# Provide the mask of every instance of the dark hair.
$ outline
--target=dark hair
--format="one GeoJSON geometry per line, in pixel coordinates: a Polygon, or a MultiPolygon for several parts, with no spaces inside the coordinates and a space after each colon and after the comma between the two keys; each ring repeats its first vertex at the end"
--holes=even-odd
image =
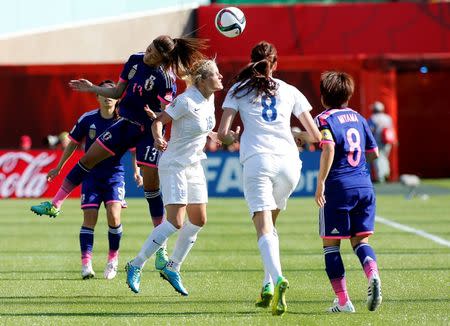
{"type": "Polygon", "coordinates": [[[187,74],[195,62],[205,58],[205,57],[201,51],[207,48],[207,40],[187,37],[173,38],[167,35],[162,35],[153,40],[154,45],[163,58],[162,65],[166,68],[171,67],[177,75],[181,77],[187,74]]]}
{"type": "MultiPolygon", "coordinates": [[[[115,82],[111,80],[107,79],[102,81],[97,85],[101,87],[106,86],[115,87],[117,86],[115,82]]],[[[118,100],[115,104],[114,112],[113,115],[113,119],[116,120],[120,118],[119,113],[119,104],[120,100],[118,100]]]]}
{"type": "Polygon", "coordinates": [[[237,97],[242,97],[248,94],[256,88],[257,96],[264,94],[271,95],[275,95],[279,85],[270,77],[273,68],[277,61],[277,52],[274,45],[265,41],[262,41],[253,47],[251,54],[251,62],[234,77],[232,83],[239,83],[237,87],[233,90],[233,95],[237,97]],[[244,90],[246,89],[245,93],[239,96],[236,95],[244,90]]]}
{"type": "Polygon", "coordinates": [[[320,86],[320,90],[323,101],[325,105],[334,108],[340,108],[343,104],[347,103],[353,94],[354,90],[354,82],[352,77],[348,74],[344,72],[334,71],[327,71],[321,74],[320,86]]]}

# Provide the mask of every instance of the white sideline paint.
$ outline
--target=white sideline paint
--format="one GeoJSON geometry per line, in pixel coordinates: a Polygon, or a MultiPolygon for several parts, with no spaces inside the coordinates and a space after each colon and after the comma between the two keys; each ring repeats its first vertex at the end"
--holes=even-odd
{"type": "Polygon", "coordinates": [[[440,237],[433,235],[422,230],[420,230],[389,220],[384,218],[380,216],[376,216],[376,217],[375,221],[392,227],[406,232],[412,233],[431,240],[437,243],[445,246],[450,247],[450,241],[448,241],[440,237]]]}

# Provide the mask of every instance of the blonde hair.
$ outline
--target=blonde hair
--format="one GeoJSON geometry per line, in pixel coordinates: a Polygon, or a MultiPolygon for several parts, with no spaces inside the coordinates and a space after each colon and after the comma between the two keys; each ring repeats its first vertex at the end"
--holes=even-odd
{"type": "Polygon", "coordinates": [[[188,83],[190,84],[197,85],[198,83],[201,79],[205,79],[210,76],[213,71],[213,70],[217,65],[215,59],[201,59],[203,60],[198,60],[192,67],[190,70],[188,78],[188,83]]]}

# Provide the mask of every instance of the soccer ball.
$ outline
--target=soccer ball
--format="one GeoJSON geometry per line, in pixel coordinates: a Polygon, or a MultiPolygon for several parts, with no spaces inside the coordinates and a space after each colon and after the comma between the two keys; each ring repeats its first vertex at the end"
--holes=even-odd
{"type": "Polygon", "coordinates": [[[238,36],[243,33],[246,25],[246,21],[244,13],[240,9],[236,7],[227,7],[220,10],[217,14],[215,20],[215,24],[218,31],[223,35],[227,37],[232,38],[238,36]]]}

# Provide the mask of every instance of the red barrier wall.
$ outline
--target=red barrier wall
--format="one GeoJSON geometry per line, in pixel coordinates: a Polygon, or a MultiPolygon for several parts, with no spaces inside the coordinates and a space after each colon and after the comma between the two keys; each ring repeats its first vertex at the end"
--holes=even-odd
{"type": "MultiPolygon", "coordinates": [[[[439,112],[439,116],[449,116],[444,110],[450,106],[450,100],[445,96],[440,96],[442,85],[448,85],[450,74],[448,63],[450,56],[450,3],[421,4],[413,3],[392,3],[363,4],[270,6],[240,6],[246,15],[247,25],[243,35],[230,40],[218,33],[214,27],[214,18],[220,6],[201,7],[198,11],[198,36],[211,40],[210,54],[218,54],[218,59],[226,62],[238,57],[248,57],[252,47],[263,39],[275,44],[278,50],[280,71],[284,69],[287,56],[298,55],[290,61],[302,75],[307,71],[341,69],[353,74],[359,92],[354,97],[350,104],[358,108],[367,118],[370,114],[368,105],[378,99],[385,103],[387,113],[392,114],[395,126],[399,126],[398,132],[400,146],[394,148],[391,155],[392,177],[395,181],[399,173],[414,173],[426,177],[437,177],[450,176],[448,160],[429,159],[428,163],[417,163],[416,148],[431,148],[430,153],[439,151],[439,145],[421,137],[412,144],[408,141],[412,135],[411,125],[418,125],[423,121],[431,120],[434,112],[439,112]],[[448,81],[433,79],[425,92],[416,81],[421,63],[430,65],[432,71],[440,70],[448,81]],[[408,70],[411,74],[397,78],[397,68],[403,60],[413,62],[408,70]],[[410,101],[408,97],[410,93],[420,94],[421,101],[410,101]],[[352,56],[346,63],[338,59],[339,55],[352,56]],[[410,118],[402,118],[407,114],[403,110],[411,110],[410,118]],[[427,102],[428,110],[424,112],[422,102],[427,102]],[[399,101],[409,104],[397,106],[399,101]],[[397,154],[400,147],[402,160],[397,154]],[[434,99],[428,102],[428,96],[434,99]]],[[[303,83],[294,83],[311,101],[315,107],[320,107],[316,94],[308,94],[308,81],[303,79],[303,83]]],[[[318,79],[317,75],[309,80],[317,91],[318,79]]],[[[433,129],[432,124],[428,124],[424,129],[433,129]]]]}
{"type": "Polygon", "coordinates": [[[450,121],[450,94],[449,90],[450,80],[450,68],[445,71],[433,71],[427,74],[421,74],[416,71],[399,71],[397,76],[398,84],[402,87],[398,87],[399,122],[399,133],[400,137],[399,152],[400,161],[399,169],[404,173],[416,174],[422,177],[450,177],[450,160],[449,147],[447,142],[448,132],[447,128],[450,121]]]}
{"type": "Polygon", "coordinates": [[[199,28],[197,35],[211,40],[211,54],[217,53],[222,57],[248,56],[253,45],[262,40],[266,40],[276,45],[280,55],[353,55],[361,53],[368,55],[377,55],[389,53],[401,54],[422,53],[443,53],[450,52],[450,3],[421,4],[413,3],[383,3],[365,4],[358,4],[270,6],[240,6],[246,16],[247,24],[244,33],[237,38],[229,39],[218,33],[214,26],[214,18],[221,5],[199,7],[197,19],[199,28]]]}

